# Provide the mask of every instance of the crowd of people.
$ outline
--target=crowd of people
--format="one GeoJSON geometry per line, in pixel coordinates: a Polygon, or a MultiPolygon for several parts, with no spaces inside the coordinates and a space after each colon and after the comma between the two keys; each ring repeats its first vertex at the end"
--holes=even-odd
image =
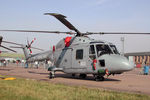
{"type": "Polygon", "coordinates": [[[27,68],[34,68],[38,69],[39,67],[43,68],[48,69],[48,67],[50,67],[52,63],[50,61],[46,61],[40,62],[36,61],[32,63],[26,63],[26,61],[21,59],[22,60],[12,60],[0,59],[0,66],[4,67],[9,66],[15,66],[27,68]]]}

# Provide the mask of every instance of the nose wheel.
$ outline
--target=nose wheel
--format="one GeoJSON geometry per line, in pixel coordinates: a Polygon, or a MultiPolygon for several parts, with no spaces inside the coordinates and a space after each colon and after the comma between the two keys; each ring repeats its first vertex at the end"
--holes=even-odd
{"type": "Polygon", "coordinates": [[[94,77],[95,81],[104,81],[106,79],[102,76],[96,75],[94,77]]]}

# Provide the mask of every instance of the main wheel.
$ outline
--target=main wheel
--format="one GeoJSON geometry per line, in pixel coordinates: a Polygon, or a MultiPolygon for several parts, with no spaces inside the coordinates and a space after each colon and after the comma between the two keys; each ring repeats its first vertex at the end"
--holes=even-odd
{"type": "Polygon", "coordinates": [[[102,76],[100,76],[99,80],[102,81],[104,81],[106,79],[102,76]]]}
{"type": "Polygon", "coordinates": [[[75,77],[75,74],[72,74],[72,77],[75,77]]]}
{"type": "Polygon", "coordinates": [[[102,76],[96,75],[95,77],[95,81],[104,81],[105,78],[102,76]]]}
{"type": "Polygon", "coordinates": [[[80,74],[79,77],[83,79],[86,78],[87,75],[85,74],[80,74]]]}

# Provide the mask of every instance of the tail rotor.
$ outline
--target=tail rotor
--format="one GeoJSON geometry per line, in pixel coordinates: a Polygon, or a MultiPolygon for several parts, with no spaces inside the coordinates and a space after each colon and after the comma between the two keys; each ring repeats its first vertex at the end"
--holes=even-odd
{"type": "Polygon", "coordinates": [[[32,53],[31,46],[34,42],[36,39],[35,37],[29,44],[28,38],[27,41],[27,46],[26,44],[27,49],[29,49],[31,55],[32,53]]]}

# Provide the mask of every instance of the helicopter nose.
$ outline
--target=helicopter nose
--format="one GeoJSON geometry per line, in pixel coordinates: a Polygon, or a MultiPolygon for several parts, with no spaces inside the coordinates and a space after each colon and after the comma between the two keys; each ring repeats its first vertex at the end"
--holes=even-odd
{"type": "MultiPolygon", "coordinates": [[[[126,57],[120,56],[118,57],[118,62],[116,64],[118,64],[118,67],[120,67],[120,68],[118,68],[118,71],[123,72],[132,70],[134,68],[134,63],[130,61],[126,57]]],[[[117,67],[116,70],[117,70],[117,67]]],[[[117,66],[117,65],[116,66],[117,66]]]]}
{"type": "Polygon", "coordinates": [[[129,71],[133,69],[134,67],[134,63],[129,61],[128,59],[123,59],[121,62],[123,72],[124,71],[129,71]]]}
{"type": "Polygon", "coordinates": [[[129,61],[127,58],[119,55],[110,55],[112,56],[107,56],[105,60],[106,60],[106,66],[111,72],[115,72],[122,73],[123,72],[132,70],[134,67],[134,63],[129,61]]]}

